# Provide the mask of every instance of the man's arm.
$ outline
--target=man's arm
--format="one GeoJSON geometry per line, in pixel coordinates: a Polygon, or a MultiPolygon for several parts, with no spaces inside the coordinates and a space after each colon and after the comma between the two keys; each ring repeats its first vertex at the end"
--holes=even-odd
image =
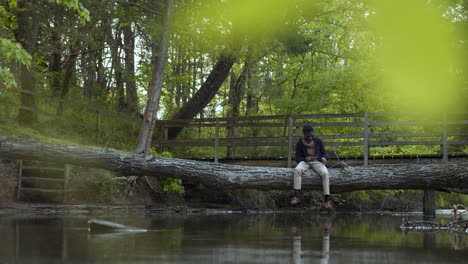
{"type": "Polygon", "coordinates": [[[321,158],[325,158],[326,161],[328,158],[324,145],[324,144],[322,140],[320,140],[320,144],[319,149],[321,158]]]}
{"type": "Polygon", "coordinates": [[[302,161],[306,161],[306,156],[304,156],[304,151],[303,151],[300,143],[299,140],[296,144],[295,151],[295,159],[297,163],[301,162],[302,161]]]}

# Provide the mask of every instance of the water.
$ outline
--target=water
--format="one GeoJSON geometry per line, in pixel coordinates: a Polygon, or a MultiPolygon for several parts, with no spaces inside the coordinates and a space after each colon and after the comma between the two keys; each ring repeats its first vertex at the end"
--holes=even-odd
{"type": "MultiPolygon", "coordinates": [[[[185,216],[179,215],[87,217],[4,216],[0,218],[0,263],[251,263],[443,263],[468,263],[468,235],[453,234],[448,232],[418,233],[414,232],[402,233],[399,228],[403,218],[408,216],[335,214],[331,216],[318,214],[282,213],[280,214],[237,214],[185,216]],[[98,218],[136,227],[147,228],[148,232],[90,234],[87,227],[87,221],[91,218],[98,218]]],[[[420,220],[418,216],[410,216],[411,220],[420,220]]]]}

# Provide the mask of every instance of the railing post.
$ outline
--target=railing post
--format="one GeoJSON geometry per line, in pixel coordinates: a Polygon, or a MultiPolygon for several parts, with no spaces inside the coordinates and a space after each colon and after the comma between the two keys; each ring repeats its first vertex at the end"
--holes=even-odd
{"type": "Polygon", "coordinates": [[[63,194],[62,198],[64,202],[67,194],[69,180],[71,172],[71,165],[67,164],[65,164],[64,167],[64,177],[63,190],[63,194]]]}
{"type": "Polygon", "coordinates": [[[159,133],[155,135],[159,136],[155,139],[157,139],[157,149],[158,153],[162,153],[163,152],[162,149],[163,131],[163,129],[164,125],[158,123],[160,122],[156,122],[154,131],[159,131],[159,133]]]}
{"type": "Polygon", "coordinates": [[[445,113],[443,113],[442,122],[442,150],[443,160],[442,158],[443,163],[447,163],[448,161],[448,147],[447,122],[447,114],[445,113]]]}
{"type": "Polygon", "coordinates": [[[289,116],[288,121],[288,154],[287,167],[291,169],[292,163],[293,143],[293,117],[291,116],[289,116]]]}
{"type": "Polygon", "coordinates": [[[21,196],[22,181],[23,167],[23,160],[19,160],[18,169],[18,178],[17,193],[17,197],[16,197],[18,201],[20,200],[21,196]]]}
{"type": "Polygon", "coordinates": [[[217,163],[219,162],[219,132],[220,128],[219,124],[219,120],[220,119],[216,118],[215,129],[215,134],[214,151],[214,162],[217,163]]]}
{"type": "Polygon", "coordinates": [[[368,165],[369,155],[369,138],[370,134],[369,123],[369,115],[366,111],[366,113],[364,113],[364,153],[364,166],[366,166],[368,165]]]}
{"type": "Polygon", "coordinates": [[[97,141],[98,146],[100,143],[100,134],[101,130],[100,126],[101,122],[101,115],[100,110],[96,110],[96,125],[97,141]]]}
{"type": "MultiPolygon", "coordinates": [[[[164,152],[164,141],[167,141],[168,139],[168,127],[164,125],[162,125],[161,132],[161,153],[164,152]]],[[[170,145],[169,142],[168,145],[170,145]]]]}
{"type": "Polygon", "coordinates": [[[427,221],[434,220],[436,215],[435,214],[436,197],[435,192],[434,190],[424,190],[423,203],[423,219],[427,221]]]}

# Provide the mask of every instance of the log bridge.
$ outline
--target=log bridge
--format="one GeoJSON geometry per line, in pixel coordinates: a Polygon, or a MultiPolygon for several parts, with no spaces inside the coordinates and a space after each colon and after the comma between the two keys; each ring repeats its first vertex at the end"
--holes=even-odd
{"type": "MultiPolygon", "coordinates": [[[[285,189],[292,189],[293,168],[287,168],[231,165],[218,163],[183,159],[165,158],[153,156],[144,156],[105,150],[47,144],[32,140],[0,136],[0,159],[18,159],[33,160],[105,169],[124,176],[135,176],[142,175],[162,178],[169,177],[175,177],[189,183],[201,183],[209,188],[224,189],[256,189],[260,190],[285,189]]],[[[468,195],[468,164],[466,160],[441,163],[355,166],[336,166],[330,169],[330,184],[332,193],[348,192],[361,190],[382,189],[415,189],[462,193],[468,195]]],[[[303,179],[303,189],[314,190],[321,190],[321,181],[319,176],[310,169],[303,179]]]]}

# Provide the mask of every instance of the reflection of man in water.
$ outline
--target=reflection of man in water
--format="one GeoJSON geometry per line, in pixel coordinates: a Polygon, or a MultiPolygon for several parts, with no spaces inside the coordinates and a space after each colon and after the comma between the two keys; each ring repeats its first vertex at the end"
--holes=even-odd
{"type": "Polygon", "coordinates": [[[327,264],[329,263],[330,247],[330,236],[332,224],[330,222],[326,222],[324,225],[324,232],[322,242],[322,254],[320,262],[322,264],[327,264]]]}
{"type": "MultiPolygon", "coordinates": [[[[322,251],[320,255],[320,263],[323,264],[328,264],[329,262],[330,248],[330,236],[332,224],[330,222],[326,222],[324,225],[324,232],[322,240],[322,251]]],[[[301,260],[302,249],[301,248],[301,236],[299,235],[298,228],[294,225],[291,229],[292,233],[293,245],[292,259],[293,257],[292,263],[294,264],[298,264],[302,263],[301,260]]]]}
{"type": "Polygon", "coordinates": [[[292,233],[293,245],[293,255],[292,253],[293,259],[293,264],[300,264],[301,262],[301,237],[298,233],[298,228],[295,226],[294,225],[291,229],[292,233]]]}

